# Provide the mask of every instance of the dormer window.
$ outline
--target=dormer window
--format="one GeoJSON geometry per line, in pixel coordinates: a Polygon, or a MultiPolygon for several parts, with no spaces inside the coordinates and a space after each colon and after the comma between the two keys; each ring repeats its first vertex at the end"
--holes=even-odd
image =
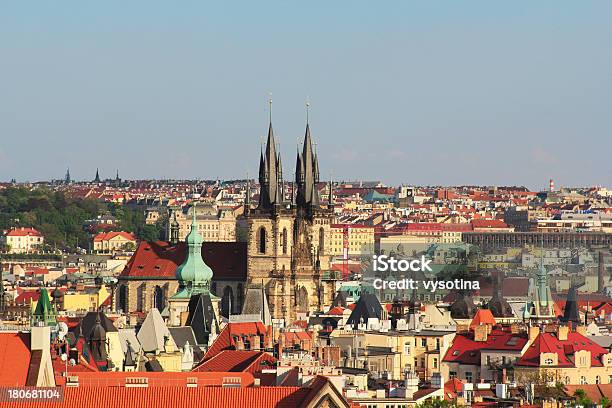
{"type": "Polygon", "coordinates": [[[553,363],[553,359],[551,358],[547,358],[544,360],[544,364],[547,365],[552,365],[553,363]]]}

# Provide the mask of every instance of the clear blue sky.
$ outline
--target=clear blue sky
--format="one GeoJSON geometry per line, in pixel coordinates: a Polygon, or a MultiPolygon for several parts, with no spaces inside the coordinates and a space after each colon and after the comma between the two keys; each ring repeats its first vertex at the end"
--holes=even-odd
{"type": "Polygon", "coordinates": [[[112,176],[117,167],[124,178],[235,178],[257,171],[260,138],[267,132],[267,92],[273,92],[273,120],[288,177],[294,169],[296,140],[304,135],[304,100],[311,98],[311,128],[319,150],[322,177],[332,172],[336,179],[380,179],[391,184],[522,184],[541,189],[552,176],[558,185],[612,185],[611,97],[612,93],[612,1],[544,1],[394,2],[344,1],[206,2],[202,1],[4,2],[0,7],[0,179],[37,180],[63,177],[67,165],[76,179],[92,179],[98,166],[104,178],[112,176]]]}

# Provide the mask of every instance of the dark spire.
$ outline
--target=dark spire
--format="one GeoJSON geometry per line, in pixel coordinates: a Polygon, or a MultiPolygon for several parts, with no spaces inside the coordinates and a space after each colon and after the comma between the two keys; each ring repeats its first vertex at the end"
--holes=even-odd
{"type": "Polygon", "coordinates": [[[99,169],[97,167],[94,181],[94,183],[99,183],[100,181],[99,169]]]}
{"type": "Polygon", "coordinates": [[[135,363],[133,359],[132,355],[134,352],[132,348],[131,344],[129,340],[126,340],[126,352],[124,358],[124,370],[126,366],[127,367],[135,367],[135,363]]]}
{"type": "Polygon", "coordinates": [[[308,213],[311,213],[313,207],[319,204],[318,192],[316,186],[319,175],[318,164],[316,159],[316,155],[313,150],[309,124],[307,123],[306,128],[302,152],[298,157],[296,165],[296,181],[298,185],[297,205],[303,209],[308,213]]]}
{"type": "Polygon", "coordinates": [[[70,170],[68,167],[66,173],[65,178],[65,182],[66,184],[70,184],[72,180],[71,179],[70,170]]]}
{"type": "Polygon", "coordinates": [[[579,325],[581,321],[578,306],[578,299],[576,285],[573,283],[568,292],[564,310],[563,318],[561,320],[569,324],[570,322],[579,325]]]}
{"type": "Polygon", "coordinates": [[[282,164],[280,159],[280,155],[277,151],[272,124],[270,115],[270,120],[268,134],[265,151],[261,153],[260,158],[259,178],[260,188],[259,209],[270,211],[276,206],[283,203],[282,190],[282,164]]]}

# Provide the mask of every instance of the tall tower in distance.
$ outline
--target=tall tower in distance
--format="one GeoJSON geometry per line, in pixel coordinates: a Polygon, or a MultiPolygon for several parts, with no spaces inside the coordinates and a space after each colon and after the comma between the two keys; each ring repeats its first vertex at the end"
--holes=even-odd
{"type": "Polygon", "coordinates": [[[321,310],[321,306],[331,302],[333,294],[333,284],[323,278],[324,272],[329,270],[329,257],[325,252],[325,242],[329,239],[333,213],[326,205],[320,205],[318,188],[319,176],[319,167],[316,153],[313,149],[310,127],[307,119],[303,144],[297,154],[293,198],[286,199],[281,156],[278,152],[270,114],[270,119],[265,149],[261,148],[259,162],[259,179],[260,189],[259,200],[255,209],[247,208],[238,226],[242,231],[238,235],[246,239],[248,258],[247,275],[248,285],[264,285],[272,318],[283,319],[288,324],[309,312],[321,310]]]}

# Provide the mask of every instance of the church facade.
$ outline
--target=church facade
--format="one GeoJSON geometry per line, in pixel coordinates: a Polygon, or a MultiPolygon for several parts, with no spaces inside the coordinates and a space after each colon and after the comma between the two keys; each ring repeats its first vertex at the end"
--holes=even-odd
{"type": "Polygon", "coordinates": [[[333,218],[332,196],[327,205],[320,203],[317,185],[319,181],[319,169],[317,155],[313,149],[309,126],[307,123],[302,151],[297,153],[295,175],[290,191],[285,191],[289,183],[284,183],[281,156],[277,151],[273,128],[270,122],[265,150],[260,153],[259,176],[260,193],[257,205],[252,209],[248,193],[243,217],[239,222],[239,236],[245,237],[247,244],[247,285],[264,284],[272,318],[282,319],[289,324],[305,313],[321,310],[324,305],[331,304],[334,290],[334,282],[328,276],[330,257],[325,248],[331,237],[331,226],[333,218]]]}

